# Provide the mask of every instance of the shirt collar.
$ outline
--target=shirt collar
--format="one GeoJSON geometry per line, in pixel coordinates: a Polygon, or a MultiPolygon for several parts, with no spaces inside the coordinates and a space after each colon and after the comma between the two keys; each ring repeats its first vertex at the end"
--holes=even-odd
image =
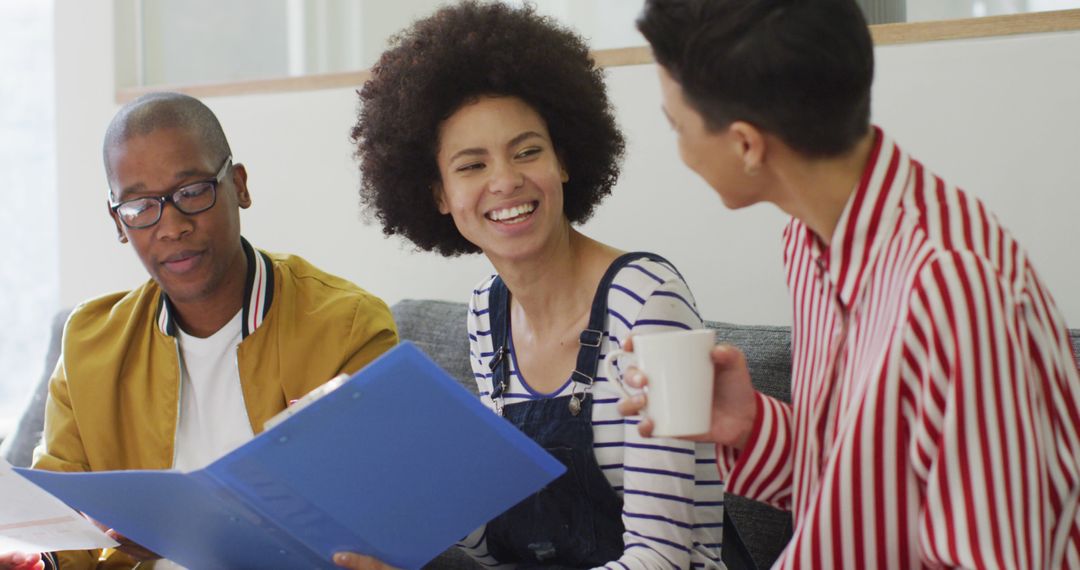
{"type": "Polygon", "coordinates": [[[839,219],[831,243],[826,249],[822,241],[814,234],[807,236],[813,253],[818,259],[818,263],[827,269],[829,279],[835,287],[840,303],[845,307],[849,307],[862,289],[867,268],[873,265],[880,253],[882,242],[890,235],[899,217],[900,203],[911,173],[911,159],[881,129],[875,126],[873,146],[860,180],[839,219]]]}
{"type": "MultiPolygon", "coordinates": [[[[245,238],[241,237],[241,244],[247,260],[247,269],[242,310],[242,338],[245,338],[256,330],[266,318],[272,302],[274,290],[274,281],[273,266],[269,257],[264,253],[253,248],[245,238]]],[[[160,331],[169,336],[175,336],[177,332],[175,313],[175,307],[163,290],[160,296],[156,319],[160,331]]]]}

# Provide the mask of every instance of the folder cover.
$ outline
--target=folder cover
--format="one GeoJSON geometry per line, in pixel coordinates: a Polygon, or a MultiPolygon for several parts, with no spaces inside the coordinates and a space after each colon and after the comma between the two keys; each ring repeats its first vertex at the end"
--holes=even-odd
{"type": "Polygon", "coordinates": [[[27,479],[134,541],[188,568],[335,568],[330,557],[340,550],[367,554],[399,568],[417,569],[473,530],[546,485],[565,471],[565,467],[503,418],[497,416],[413,345],[406,342],[387,352],[336,389],[203,469],[185,473],[174,471],[126,471],[75,473],[17,470],[27,479]]]}

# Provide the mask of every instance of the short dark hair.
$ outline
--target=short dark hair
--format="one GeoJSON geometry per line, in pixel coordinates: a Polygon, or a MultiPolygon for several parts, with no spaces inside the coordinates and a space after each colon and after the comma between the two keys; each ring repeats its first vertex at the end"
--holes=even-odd
{"type": "Polygon", "coordinates": [[[143,95],[124,105],[115,115],[107,128],[103,143],[103,158],[108,179],[113,179],[109,158],[110,150],[136,136],[142,136],[163,128],[179,128],[194,133],[206,152],[215,159],[224,160],[232,151],[218,119],[206,105],[194,97],[174,92],[156,92],[143,95]]]}
{"type": "Polygon", "coordinates": [[[542,117],[571,180],[563,185],[565,214],[573,224],[585,221],[616,182],[625,145],[606,95],[603,72],[594,64],[584,39],[548,18],[537,14],[532,7],[514,8],[504,4],[468,1],[441,9],[395,36],[372,70],[372,77],[359,92],[360,107],[352,135],[362,175],[360,194],[362,204],[376,215],[386,235],[401,234],[421,249],[449,256],[480,251],[460,234],[451,217],[439,213],[432,188],[440,179],[436,158],[440,125],[462,106],[484,96],[513,96],[525,101],[542,117]]]}
{"type": "Polygon", "coordinates": [[[873,76],[873,45],[863,13],[854,0],[647,0],[636,25],[652,46],[655,58],[681,86],[688,103],[703,115],[709,129],[722,130],[735,121],[745,121],[776,135],[795,150],[809,157],[835,156],[850,150],[869,129],[870,92],[873,76]]]}

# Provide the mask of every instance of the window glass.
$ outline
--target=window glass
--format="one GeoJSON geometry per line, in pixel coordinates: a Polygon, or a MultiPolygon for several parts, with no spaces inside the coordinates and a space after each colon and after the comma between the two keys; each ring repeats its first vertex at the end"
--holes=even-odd
{"type": "MultiPolygon", "coordinates": [[[[369,68],[384,49],[390,35],[445,4],[443,0],[231,0],[114,0],[117,29],[117,87],[203,83],[354,71],[369,68]]],[[[568,24],[588,39],[593,50],[646,45],[633,24],[644,0],[531,0],[538,10],[568,24]]],[[[1080,0],[858,0],[871,23],[938,20],[1080,8],[1080,0]]],[[[516,6],[528,0],[501,0],[516,6]]]]}
{"type": "MultiPolygon", "coordinates": [[[[354,71],[369,68],[384,50],[391,35],[445,3],[435,0],[232,0],[114,0],[117,40],[118,87],[201,83],[354,71]]],[[[566,22],[588,38],[593,49],[638,46],[646,44],[633,25],[643,0],[532,0],[538,11],[566,22]]],[[[523,0],[503,0],[510,4],[521,5],[523,0]]]]}
{"type": "Polygon", "coordinates": [[[8,433],[42,372],[50,324],[59,302],[57,229],[58,225],[53,116],[52,2],[40,0],[6,0],[0,3],[0,84],[0,166],[0,186],[4,203],[0,210],[0,337],[0,437],[8,433]]]}

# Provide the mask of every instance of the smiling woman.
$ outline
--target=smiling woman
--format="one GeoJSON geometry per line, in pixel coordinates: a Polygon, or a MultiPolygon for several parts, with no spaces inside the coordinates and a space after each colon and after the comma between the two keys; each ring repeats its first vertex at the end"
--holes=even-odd
{"type": "Polygon", "coordinates": [[[618,418],[619,382],[598,370],[598,362],[633,335],[703,327],[689,286],[671,263],[650,252],[625,253],[588,237],[579,229],[616,185],[625,141],[615,122],[604,79],[581,37],[530,7],[517,9],[493,2],[463,2],[437,11],[397,35],[360,92],[361,108],[353,134],[363,175],[361,198],[390,234],[403,236],[422,249],[448,256],[481,252],[498,272],[498,276],[476,275],[467,323],[472,368],[481,400],[568,466],[566,475],[472,533],[458,545],[483,565],[637,568],[718,568],[724,563],[735,569],[739,542],[723,510],[723,483],[717,478],[713,448],[670,438],[642,441],[635,424],[618,418]]]}

